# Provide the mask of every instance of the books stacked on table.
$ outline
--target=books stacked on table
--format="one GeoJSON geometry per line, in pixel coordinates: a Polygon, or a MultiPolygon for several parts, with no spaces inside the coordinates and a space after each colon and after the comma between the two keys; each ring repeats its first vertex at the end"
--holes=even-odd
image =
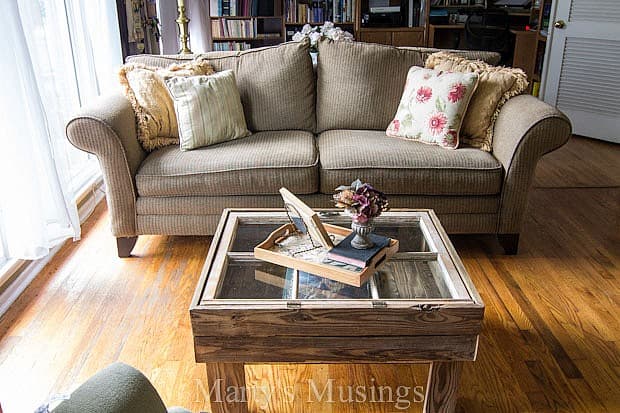
{"type": "Polygon", "coordinates": [[[329,259],[362,268],[364,268],[368,266],[374,257],[390,244],[390,238],[375,234],[370,234],[369,237],[374,243],[373,247],[366,249],[357,249],[351,246],[351,240],[355,237],[355,233],[353,232],[328,251],[326,257],[329,259]]]}

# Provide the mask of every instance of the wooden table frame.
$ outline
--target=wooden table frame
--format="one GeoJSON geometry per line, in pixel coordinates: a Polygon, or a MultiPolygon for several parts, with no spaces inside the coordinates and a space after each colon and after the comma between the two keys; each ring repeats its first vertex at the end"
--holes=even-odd
{"type": "MultiPolygon", "coordinates": [[[[215,298],[222,271],[226,268],[229,246],[233,243],[239,218],[281,210],[252,210],[236,209],[224,211],[210,249],[190,308],[196,361],[206,364],[209,389],[215,386],[245,388],[244,364],[321,363],[431,363],[424,404],[424,412],[451,412],[455,409],[462,362],[475,360],[484,311],[484,305],[433,210],[405,210],[391,212],[397,218],[419,213],[425,220],[420,226],[439,262],[448,272],[458,291],[460,299],[364,300],[252,300],[219,300],[215,298]]],[[[246,403],[230,401],[211,393],[211,412],[248,412],[246,403]]],[[[282,222],[282,215],[274,216],[273,222],[282,222]]]]}

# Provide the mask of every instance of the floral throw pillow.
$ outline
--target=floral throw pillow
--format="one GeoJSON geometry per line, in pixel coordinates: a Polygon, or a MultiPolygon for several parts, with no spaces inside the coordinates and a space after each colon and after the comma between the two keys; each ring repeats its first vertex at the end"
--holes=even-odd
{"type": "Polygon", "coordinates": [[[414,66],[409,69],[403,94],[395,117],[386,130],[388,136],[404,138],[453,149],[457,148],[459,143],[459,131],[470,100],[476,88],[478,81],[478,75],[474,73],[443,72],[414,66]]]}

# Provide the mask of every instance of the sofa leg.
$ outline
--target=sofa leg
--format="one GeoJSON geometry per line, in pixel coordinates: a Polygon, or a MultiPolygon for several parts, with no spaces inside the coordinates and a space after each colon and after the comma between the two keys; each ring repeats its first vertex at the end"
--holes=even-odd
{"type": "Polygon", "coordinates": [[[500,244],[504,250],[506,255],[516,255],[518,251],[519,238],[519,234],[518,233],[514,234],[498,234],[497,236],[500,244]]]}
{"type": "Polygon", "coordinates": [[[121,258],[126,258],[131,256],[131,252],[137,241],[138,237],[134,236],[135,237],[120,237],[116,238],[118,255],[121,258]]]}

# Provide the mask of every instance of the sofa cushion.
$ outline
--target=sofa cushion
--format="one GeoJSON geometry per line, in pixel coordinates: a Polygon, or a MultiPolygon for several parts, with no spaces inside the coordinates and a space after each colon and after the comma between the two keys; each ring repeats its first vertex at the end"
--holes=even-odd
{"type": "Polygon", "coordinates": [[[285,186],[295,193],[304,194],[313,193],[318,190],[318,155],[313,134],[303,131],[273,131],[256,133],[252,136],[190,151],[183,152],[177,147],[166,147],[152,152],[144,161],[136,176],[136,185],[139,196],[208,196],[277,194],[280,187],[285,186]]]}
{"type": "Polygon", "coordinates": [[[331,130],[318,135],[320,162],[321,193],[332,193],[337,186],[351,182],[358,178],[391,195],[493,195],[499,193],[502,185],[503,171],[501,164],[489,153],[473,148],[464,148],[451,151],[447,151],[437,146],[427,145],[411,141],[387,137],[383,131],[354,130],[331,130]]]}
{"type": "Polygon", "coordinates": [[[479,84],[473,96],[463,121],[462,128],[463,142],[473,147],[488,151],[492,151],[492,143],[495,121],[502,107],[508,99],[524,92],[528,85],[526,73],[521,69],[498,66],[492,66],[482,61],[469,59],[451,53],[439,52],[430,56],[426,62],[426,67],[441,71],[469,73],[477,73],[479,77],[479,84]]]}
{"type": "Polygon", "coordinates": [[[174,101],[174,107],[177,118],[179,138],[181,150],[190,150],[248,136],[252,133],[248,131],[238,89],[233,71],[225,70],[209,76],[196,76],[185,78],[176,77],[166,80],[166,85],[174,101]]]}
{"type": "MultiPolygon", "coordinates": [[[[315,131],[315,77],[311,58],[309,41],[284,43],[276,46],[254,49],[238,52],[211,52],[202,54],[198,57],[207,61],[218,71],[230,69],[234,71],[238,85],[248,127],[251,131],[286,130],[300,130],[315,131]]],[[[170,62],[170,58],[149,56],[141,59],[131,58],[132,62],[147,62],[154,65],[170,62]]]]}
{"type": "MultiPolygon", "coordinates": [[[[390,46],[357,42],[334,42],[325,39],[319,43],[319,51],[317,69],[317,132],[333,129],[360,129],[385,130],[395,114],[399,104],[408,71],[411,66],[424,66],[425,58],[439,49],[417,48],[401,48],[390,46]]],[[[467,58],[479,58],[495,63],[499,55],[493,52],[455,51],[454,53],[467,58]]]]}
{"type": "Polygon", "coordinates": [[[421,52],[414,50],[403,50],[390,46],[357,42],[334,42],[325,39],[319,43],[319,51],[317,69],[317,132],[333,129],[362,129],[385,130],[396,112],[402,93],[408,71],[411,66],[423,66],[424,62],[421,52]]]}
{"type": "Polygon", "coordinates": [[[166,79],[182,78],[213,74],[215,70],[205,61],[188,61],[184,63],[172,64],[163,68],[156,66],[148,66],[136,63],[124,64],[119,71],[119,78],[124,94],[131,103],[137,122],[137,137],[143,148],[149,151],[168,145],[179,143],[178,126],[172,99],[164,83],[166,79]]]}

